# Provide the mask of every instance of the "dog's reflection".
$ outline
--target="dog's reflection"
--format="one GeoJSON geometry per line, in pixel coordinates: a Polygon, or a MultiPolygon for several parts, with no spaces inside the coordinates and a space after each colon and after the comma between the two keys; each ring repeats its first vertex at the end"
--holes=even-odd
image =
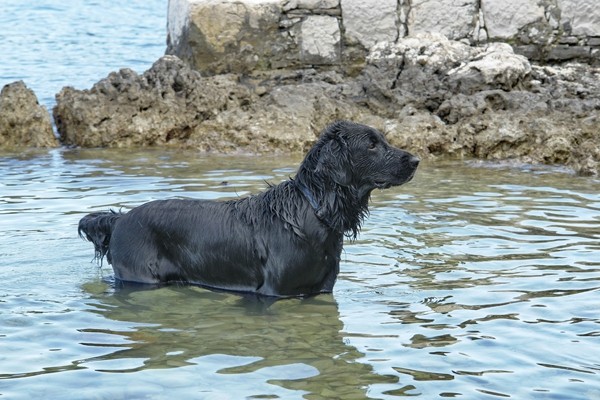
{"type": "Polygon", "coordinates": [[[114,370],[110,372],[133,372],[146,369],[173,368],[197,364],[199,358],[216,355],[244,357],[249,361],[216,369],[218,373],[229,374],[251,373],[267,367],[302,365],[308,366],[315,372],[304,379],[281,377],[268,381],[288,389],[307,391],[322,396],[325,392],[343,399],[366,397],[366,388],[372,383],[395,383],[398,378],[376,375],[370,365],[355,361],[365,355],[345,343],[342,333],[343,326],[334,297],[326,294],[303,299],[289,299],[274,301],[268,298],[216,292],[192,286],[169,286],[147,290],[136,286],[116,287],[95,281],[84,288],[91,294],[92,311],[112,321],[124,322],[122,329],[90,328],[86,332],[104,334],[101,343],[83,343],[89,346],[113,347],[107,344],[105,335],[116,335],[115,341],[120,349],[86,362],[142,359],[144,364],[128,369],[114,370]]]}

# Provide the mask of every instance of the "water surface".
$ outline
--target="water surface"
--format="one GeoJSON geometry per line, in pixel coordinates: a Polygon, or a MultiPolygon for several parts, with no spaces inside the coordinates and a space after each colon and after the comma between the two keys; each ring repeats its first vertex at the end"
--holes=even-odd
{"type": "Polygon", "coordinates": [[[131,0],[123,1],[101,0],[78,0],[74,1],[54,0],[0,0],[0,88],[9,83],[22,79],[36,94],[41,104],[51,108],[55,103],[54,96],[65,86],[72,86],[78,89],[87,89],[111,72],[124,68],[130,68],[139,73],[145,72],[165,51],[166,43],[167,0],[131,0]]]}
{"type": "Polygon", "coordinates": [[[422,164],[414,181],[402,187],[373,192],[370,215],[357,242],[346,242],[339,280],[333,294],[271,303],[193,287],[173,286],[150,290],[115,287],[110,266],[92,263],[93,248],[76,236],[77,221],[86,213],[111,207],[127,209],[153,199],[173,197],[225,199],[257,192],[292,175],[300,159],[271,157],[219,156],[168,150],[58,150],[0,154],[0,274],[4,286],[0,296],[0,394],[6,399],[52,398],[82,399],[177,398],[237,399],[242,398],[322,399],[395,398],[399,397],[444,398],[587,399],[600,398],[600,230],[600,181],[546,169],[516,168],[451,161],[422,164]]]}

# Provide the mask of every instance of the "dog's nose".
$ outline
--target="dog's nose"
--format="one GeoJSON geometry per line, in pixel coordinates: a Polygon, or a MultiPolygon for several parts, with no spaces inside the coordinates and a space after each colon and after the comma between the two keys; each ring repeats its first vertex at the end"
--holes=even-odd
{"type": "Polygon", "coordinates": [[[409,164],[412,168],[416,169],[418,166],[420,162],[420,160],[419,158],[415,156],[411,156],[409,160],[409,164]]]}

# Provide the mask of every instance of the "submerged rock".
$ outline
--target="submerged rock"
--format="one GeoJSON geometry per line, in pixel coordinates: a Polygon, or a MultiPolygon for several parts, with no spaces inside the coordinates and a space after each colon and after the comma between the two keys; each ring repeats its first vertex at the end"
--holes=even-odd
{"type": "Polygon", "coordinates": [[[22,147],[55,147],[59,145],[58,141],[54,135],[50,115],[46,108],[40,105],[36,96],[32,90],[26,87],[24,81],[18,81],[4,86],[0,94],[0,148],[5,147],[9,148],[22,147]]]}

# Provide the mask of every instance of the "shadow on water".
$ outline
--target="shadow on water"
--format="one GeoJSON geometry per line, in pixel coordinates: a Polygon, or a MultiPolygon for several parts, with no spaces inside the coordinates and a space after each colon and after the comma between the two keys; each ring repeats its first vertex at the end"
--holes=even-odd
{"type": "Polygon", "coordinates": [[[305,392],[305,398],[315,397],[366,398],[366,388],[373,383],[397,383],[397,377],[376,375],[370,366],[356,361],[364,355],[355,348],[346,344],[341,332],[343,327],[336,302],[332,294],[302,299],[272,300],[226,293],[215,292],[192,286],[168,286],[156,289],[143,289],[135,286],[113,289],[104,282],[99,281],[86,284],[83,289],[91,295],[89,303],[92,312],[112,321],[129,323],[123,330],[88,328],[83,332],[101,335],[101,341],[81,343],[86,346],[115,347],[105,335],[119,337],[116,351],[85,360],[84,364],[100,363],[103,367],[98,372],[129,373],[151,369],[169,369],[214,362],[213,369],[217,374],[249,374],[261,372],[268,383],[290,390],[305,392]],[[122,368],[119,359],[131,365],[131,360],[141,360],[137,365],[122,368]]]}

